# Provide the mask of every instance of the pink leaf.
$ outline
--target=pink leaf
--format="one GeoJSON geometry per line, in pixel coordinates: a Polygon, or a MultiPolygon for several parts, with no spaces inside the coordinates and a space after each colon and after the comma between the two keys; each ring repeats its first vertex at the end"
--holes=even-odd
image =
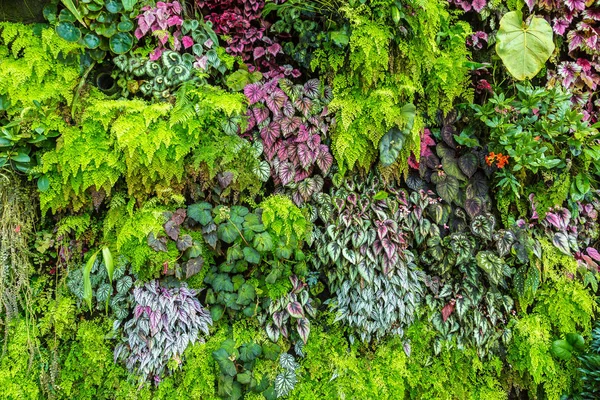
{"type": "Polygon", "coordinates": [[[310,331],[310,324],[307,318],[302,318],[297,320],[297,330],[300,336],[305,344],[307,343],[307,339],[309,335],[310,331]]]}
{"type": "Polygon", "coordinates": [[[255,47],[253,51],[253,55],[254,59],[258,59],[263,56],[265,55],[265,49],[262,47],[255,47]]]}
{"type": "Polygon", "coordinates": [[[189,36],[183,36],[182,38],[182,42],[185,49],[187,49],[194,45],[193,39],[189,36]]]}
{"type": "Polygon", "coordinates": [[[600,261],[600,254],[595,248],[589,247],[586,250],[587,254],[596,261],[600,261]]]}
{"type": "Polygon", "coordinates": [[[264,99],[265,93],[262,88],[260,84],[256,83],[251,84],[247,85],[244,88],[244,93],[249,100],[249,103],[252,104],[256,103],[264,99]]]}
{"type": "Polygon", "coordinates": [[[274,56],[275,56],[280,52],[282,48],[280,44],[276,43],[273,44],[267,48],[268,52],[274,56]]]}
{"type": "Polygon", "coordinates": [[[296,301],[292,302],[290,302],[287,306],[287,310],[290,315],[291,316],[295,318],[304,318],[304,312],[302,307],[300,303],[296,301]]]}

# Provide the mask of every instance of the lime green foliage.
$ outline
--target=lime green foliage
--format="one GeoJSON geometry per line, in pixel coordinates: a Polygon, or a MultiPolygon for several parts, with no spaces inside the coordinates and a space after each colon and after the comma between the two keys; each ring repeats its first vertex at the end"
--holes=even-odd
{"type": "Polygon", "coordinates": [[[585,335],[589,334],[591,330],[592,320],[594,313],[597,308],[595,297],[586,289],[582,283],[563,277],[553,284],[546,287],[539,292],[538,302],[533,311],[543,315],[556,327],[557,332],[563,335],[572,332],[581,332],[585,335]]]}
{"type": "Polygon", "coordinates": [[[157,237],[163,230],[163,224],[167,221],[163,213],[168,212],[168,207],[160,205],[156,199],[149,200],[141,207],[136,207],[133,198],[128,201],[124,195],[117,193],[111,200],[104,222],[104,234],[107,241],[115,240],[117,253],[126,257],[131,264],[132,270],[142,278],[153,278],[163,267],[163,263],[178,258],[179,252],[174,243],[169,243],[168,252],[157,252],[148,245],[147,237],[152,233],[157,237]]]}
{"type": "Polygon", "coordinates": [[[24,320],[15,320],[10,329],[10,340],[6,348],[6,352],[0,360],[0,384],[2,388],[0,392],[0,399],[37,399],[41,397],[41,393],[39,385],[39,364],[29,362],[33,360],[34,354],[30,353],[31,341],[39,343],[31,330],[27,325],[24,320]]]}
{"type": "Polygon", "coordinates": [[[421,323],[417,323],[407,332],[412,348],[412,354],[410,358],[406,356],[403,342],[397,337],[378,344],[377,349],[373,351],[362,348],[357,345],[350,346],[340,331],[334,330],[325,331],[319,326],[314,326],[308,344],[304,347],[305,358],[301,361],[300,380],[294,392],[294,398],[303,399],[375,398],[380,399],[503,399],[508,398],[499,381],[502,365],[500,359],[492,358],[484,363],[479,360],[474,350],[442,352],[440,356],[433,358],[432,342],[436,334],[421,323]]]}
{"type": "Polygon", "coordinates": [[[138,389],[136,385],[128,382],[126,370],[119,364],[114,364],[113,359],[112,343],[105,338],[110,329],[111,322],[99,323],[92,321],[83,321],[78,325],[76,334],[73,341],[64,352],[59,384],[61,398],[94,399],[114,399],[116,393],[120,399],[149,397],[149,392],[147,388],[138,393],[138,389]]]}
{"type": "Polygon", "coordinates": [[[80,118],[80,126],[63,127],[61,139],[55,150],[44,155],[42,172],[49,176],[50,189],[41,194],[41,205],[44,212],[50,209],[54,211],[70,206],[76,210],[91,203],[93,193],[99,192],[109,196],[119,180],[124,179],[129,194],[140,200],[156,195],[164,199],[182,191],[182,180],[185,174],[186,157],[199,146],[201,139],[221,131],[221,126],[217,122],[243,110],[243,96],[239,94],[228,94],[218,89],[204,88],[186,119],[179,117],[172,105],[168,103],[149,104],[141,100],[109,100],[97,93],[91,96],[80,118]]]}
{"type": "Polygon", "coordinates": [[[287,245],[293,240],[297,240],[301,241],[309,235],[311,230],[310,222],[305,213],[296,206],[288,197],[281,195],[276,195],[268,198],[261,203],[259,207],[263,208],[262,221],[266,228],[274,231],[287,245]]]}
{"type": "Polygon", "coordinates": [[[548,398],[558,399],[563,393],[569,392],[573,385],[574,369],[572,365],[566,372],[560,362],[554,359],[550,353],[550,349],[553,337],[551,333],[551,325],[548,317],[537,314],[531,314],[514,321],[512,326],[513,332],[513,343],[509,349],[508,360],[516,371],[525,376],[525,383],[529,389],[535,391],[537,385],[541,385],[548,398]]]}
{"type": "MultiPolygon", "coordinates": [[[[395,6],[393,1],[377,1],[370,7],[363,5],[357,7],[345,6],[340,10],[348,20],[351,31],[348,54],[337,47],[316,50],[312,66],[333,76],[332,83],[334,98],[330,106],[337,114],[338,123],[333,136],[333,150],[342,171],[353,168],[356,163],[366,170],[376,158],[376,150],[380,139],[389,129],[402,126],[406,123],[400,110],[404,104],[418,100],[417,108],[434,116],[438,109],[448,112],[456,99],[469,99],[472,94],[468,88],[467,68],[462,64],[469,54],[464,41],[470,30],[468,24],[457,22],[446,10],[446,1],[429,0],[412,4],[412,12],[405,12],[400,24],[409,34],[398,34],[389,13],[395,6]]],[[[419,143],[419,134],[423,124],[417,122],[413,128],[411,137],[407,139],[398,160],[406,161],[412,149],[418,155],[419,143]]]]}
{"type": "Polygon", "coordinates": [[[79,74],[79,61],[80,47],[76,44],[68,43],[60,38],[52,29],[8,23],[0,23],[0,94],[7,94],[15,112],[24,107],[32,107],[34,99],[46,106],[55,107],[60,103],[69,104],[73,96],[73,90],[78,82],[79,74]]]}
{"type": "Polygon", "coordinates": [[[563,253],[545,238],[538,238],[542,251],[542,261],[543,271],[542,271],[544,279],[549,279],[552,281],[558,281],[562,282],[562,279],[568,274],[574,274],[577,272],[578,264],[574,258],[563,253]]]}

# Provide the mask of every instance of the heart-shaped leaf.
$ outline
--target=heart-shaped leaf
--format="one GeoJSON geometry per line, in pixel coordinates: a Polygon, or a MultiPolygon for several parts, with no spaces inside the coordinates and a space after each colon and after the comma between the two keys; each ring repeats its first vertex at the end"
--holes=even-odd
{"type": "Polygon", "coordinates": [[[532,17],[528,23],[523,22],[522,11],[512,11],[504,15],[500,22],[500,27],[497,33],[496,51],[507,69],[517,80],[523,80],[533,78],[541,69],[554,51],[553,32],[549,23],[542,18],[536,17],[532,17]]]}

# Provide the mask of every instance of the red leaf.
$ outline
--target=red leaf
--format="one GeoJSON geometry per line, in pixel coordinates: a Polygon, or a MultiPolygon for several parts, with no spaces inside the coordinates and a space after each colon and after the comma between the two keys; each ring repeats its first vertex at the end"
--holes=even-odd
{"type": "Polygon", "coordinates": [[[446,322],[446,321],[455,309],[455,303],[456,303],[454,299],[453,299],[443,307],[442,312],[443,321],[446,322]]]}

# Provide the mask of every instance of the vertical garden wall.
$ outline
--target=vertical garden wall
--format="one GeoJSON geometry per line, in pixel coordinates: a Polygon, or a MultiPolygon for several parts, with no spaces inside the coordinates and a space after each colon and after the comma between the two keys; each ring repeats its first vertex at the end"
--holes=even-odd
{"type": "Polygon", "coordinates": [[[598,85],[600,81],[600,2],[592,0],[180,0],[50,0],[43,8],[19,1],[21,9],[0,3],[0,210],[0,399],[600,399],[600,325],[595,326],[599,275],[600,150],[598,85]]]}

